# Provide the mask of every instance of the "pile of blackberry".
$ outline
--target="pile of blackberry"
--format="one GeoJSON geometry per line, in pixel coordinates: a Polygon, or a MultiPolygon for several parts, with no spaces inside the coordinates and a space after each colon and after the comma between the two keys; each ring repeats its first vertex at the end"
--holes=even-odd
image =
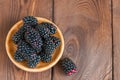
{"type": "Polygon", "coordinates": [[[34,68],[38,65],[37,64],[41,62],[41,61],[47,63],[51,61],[52,57],[52,55],[57,47],[59,47],[60,43],[61,43],[60,39],[52,35],[56,34],[56,27],[50,23],[44,22],[43,22],[39,24],[37,19],[35,17],[31,16],[28,16],[23,18],[23,23],[24,23],[22,27],[14,34],[12,38],[13,42],[17,45],[17,49],[14,55],[14,59],[18,62],[26,61],[28,66],[28,67],[33,68],[34,68]]]}

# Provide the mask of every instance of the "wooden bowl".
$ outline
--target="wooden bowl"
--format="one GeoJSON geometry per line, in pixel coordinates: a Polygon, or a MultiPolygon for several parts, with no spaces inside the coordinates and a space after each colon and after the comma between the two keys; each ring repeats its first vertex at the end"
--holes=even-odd
{"type": "Polygon", "coordinates": [[[44,18],[42,18],[36,17],[38,21],[38,23],[45,22],[47,22],[53,24],[55,26],[56,26],[57,30],[56,34],[54,36],[58,37],[59,39],[60,37],[61,42],[60,46],[55,50],[52,56],[52,58],[51,62],[47,63],[40,62],[36,67],[37,68],[29,68],[26,63],[25,61],[21,62],[16,62],[14,58],[14,54],[16,50],[16,45],[13,43],[12,38],[12,37],[15,33],[15,31],[16,33],[23,24],[23,21],[21,20],[14,25],[10,30],[8,33],[7,37],[6,38],[6,44],[5,42],[7,54],[11,61],[19,68],[25,71],[32,72],[41,72],[49,69],[55,65],[60,59],[63,53],[64,47],[64,41],[63,36],[60,30],[54,23],[44,18]]]}

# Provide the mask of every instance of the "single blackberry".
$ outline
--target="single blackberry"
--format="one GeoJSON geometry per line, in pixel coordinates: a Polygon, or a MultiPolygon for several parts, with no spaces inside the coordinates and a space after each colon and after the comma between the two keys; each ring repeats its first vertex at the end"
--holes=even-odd
{"type": "Polygon", "coordinates": [[[36,52],[37,53],[35,49],[32,48],[29,44],[24,41],[20,41],[18,44],[17,50],[21,53],[25,60],[30,61],[34,60],[34,58],[35,60],[37,56],[36,52]]]}
{"type": "Polygon", "coordinates": [[[40,54],[41,58],[41,61],[46,63],[51,61],[52,56],[44,53],[42,53],[40,54]]]}
{"type": "Polygon", "coordinates": [[[18,44],[19,41],[24,39],[24,34],[26,30],[25,29],[23,25],[13,36],[12,39],[15,44],[18,44]]]}
{"type": "Polygon", "coordinates": [[[47,27],[47,26],[40,24],[35,27],[36,29],[37,30],[38,30],[41,36],[41,37],[45,38],[49,37],[50,33],[50,31],[47,27]]]}
{"type": "Polygon", "coordinates": [[[63,70],[66,74],[70,76],[71,75],[74,73],[76,73],[76,67],[74,63],[72,62],[73,61],[68,58],[64,58],[61,62],[61,66],[63,70]]]}
{"type": "Polygon", "coordinates": [[[28,67],[33,68],[35,68],[38,63],[40,62],[41,58],[40,56],[37,56],[36,59],[32,60],[33,61],[28,61],[28,67]]]}
{"type": "Polygon", "coordinates": [[[25,31],[25,38],[28,43],[38,52],[42,51],[41,50],[41,47],[43,44],[40,34],[34,29],[28,29],[26,33],[25,31]]]}
{"type": "Polygon", "coordinates": [[[25,24],[32,26],[39,24],[38,23],[37,19],[35,17],[31,16],[27,16],[23,18],[24,25],[25,24]]]}
{"type": "Polygon", "coordinates": [[[51,37],[45,39],[48,41],[52,41],[55,45],[55,49],[56,48],[60,45],[61,42],[60,39],[54,36],[49,36],[51,37]]]}
{"type": "Polygon", "coordinates": [[[33,54],[24,54],[25,59],[28,61],[33,61],[37,58],[37,54],[35,53],[31,53],[33,54]]]}
{"type": "Polygon", "coordinates": [[[21,62],[25,60],[21,53],[18,51],[16,51],[14,55],[14,59],[18,62],[21,62]]]}
{"type": "Polygon", "coordinates": [[[54,52],[55,48],[55,44],[51,41],[46,41],[43,46],[43,51],[44,49],[45,53],[50,55],[54,52]]]}
{"type": "Polygon", "coordinates": [[[47,27],[50,31],[50,35],[57,33],[56,32],[56,28],[53,24],[45,22],[41,23],[42,25],[47,26],[47,27]]]}
{"type": "Polygon", "coordinates": [[[51,37],[53,41],[55,44],[55,48],[57,48],[60,44],[61,42],[59,38],[53,36],[51,37]]]}

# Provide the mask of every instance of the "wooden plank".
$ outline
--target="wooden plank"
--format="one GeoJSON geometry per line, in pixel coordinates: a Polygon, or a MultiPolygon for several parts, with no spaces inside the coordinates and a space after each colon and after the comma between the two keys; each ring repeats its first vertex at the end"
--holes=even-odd
{"type": "Polygon", "coordinates": [[[0,18],[1,16],[0,23],[0,37],[1,35],[0,42],[0,52],[1,50],[0,59],[0,80],[51,80],[51,70],[46,71],[41,73],[30,73],[23,71],[19,69],[11,63],[12,62],[8,59],[5,48],[5,39],[7,34],[9,30],[12,26],[14,24],[19,20],[25,16],[30,15],[44,17],[50,19],[52,19],[52,0],[0,0],[0,18]]]}
{"type": "Polygon", "coordinates": [[[55,23],[59,26],[62,31],[64,35],[65,43],[65,48],[63,57],[68,57],[72,59],[76,64],[78,68],[78,73],[69,77],[65,76],[61,70],[60,69],[59,65],[55,65],[53,80],[112,80],[112,44],[111,25],[111,10],[110,12],[111,6],[111,1],[109,0],[55,0],[54,5],[54,19],[55,23]]]}
{"type": "Polygon", "coordinates": [[[114,50],[114,59],[113,57],[114,61],[114,80],[119,80],[120,78],[120,69],[119,71],[120,63],[120,0],[114,0],[116,1],[112,0],[113,2],[113,40],[114,46],[113,44],[114,50]]]}

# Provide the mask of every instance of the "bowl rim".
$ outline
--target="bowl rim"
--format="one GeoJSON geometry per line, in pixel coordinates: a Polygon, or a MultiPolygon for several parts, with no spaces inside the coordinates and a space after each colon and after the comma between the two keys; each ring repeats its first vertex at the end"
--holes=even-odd
{"type": "Polygon", "coordinates": [[[61,49],[59,53],[60,53],[56,59],[55,58],[54,62],[50,63],[51,64],[45,67],[39,68],[33,68],[25,67],[21,65],[13,59],[11,55],[9,49],[8,51],[9,45],[8,44],[10,36],[9,34],[14,30],[14,27],[15,29],[18,25],[23,23],[23,21],[21,20],[14,24],[8,32],[5,43],[6,51],[9,58],[12,62],[14,64],[19,68],[25,71],[30,72],[42,72],[47,70],[51,68],[56,64],[57,64],[57,63],[60,59],[62,56],[64,49],[64,39],[62,33],[56,24],[55,24],[51,21],[45,18],[40,17],[36,17],[38,21],[39,20],[40,20],[44,22],[44,21],[50,23],[51,23],[56,26],[58,32],[60,36],[62,45],[61,46],[62,49],[61,49]]]}

